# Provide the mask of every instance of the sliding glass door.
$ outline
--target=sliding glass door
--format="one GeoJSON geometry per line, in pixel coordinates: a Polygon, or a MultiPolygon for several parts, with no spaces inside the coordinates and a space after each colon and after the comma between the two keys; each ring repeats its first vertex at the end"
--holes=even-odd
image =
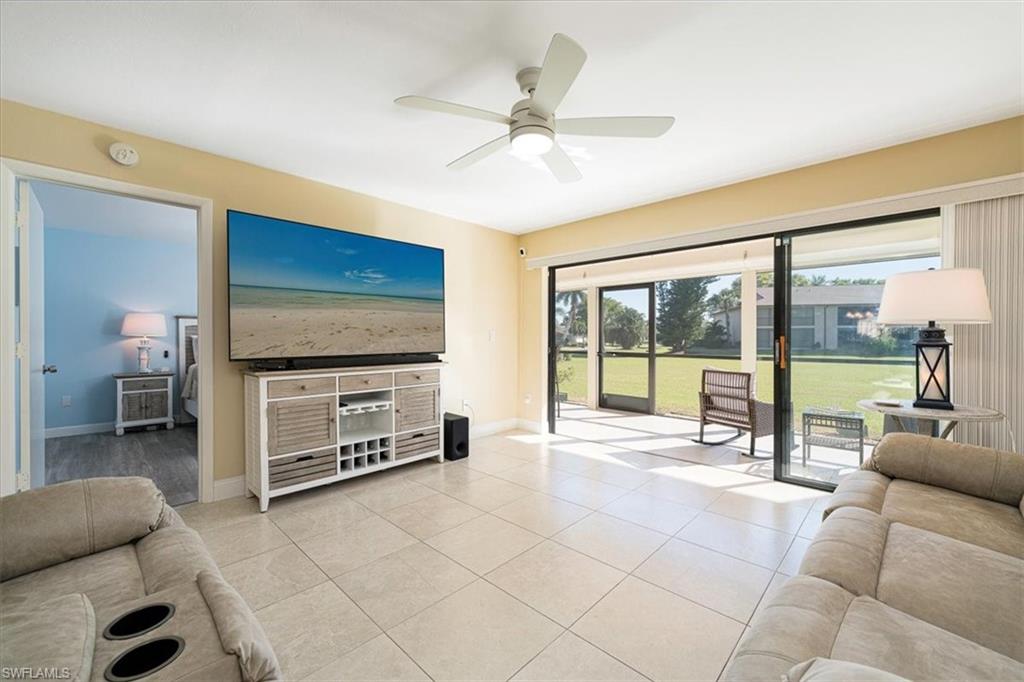
{"type": "MultiPolygon", "coordinates": [[[[709,368],[750,374],[750,410],[773,411],[773,434],[754,440],[754,456],[775,455],[772,469],[761,466],[758,471],[784,481],[828,489],[862,464],[885,432],[897,429],[872,408],[874,401],[913,399],[915,328],[880,326],[876,320],[886,279],[893,274],[940,267],[941,222],[937,210],[777,234],[772,237],[656,254],[632,259],[582,264],[558,269],[562,289],[550,279],[550,425],[555,430],[555,404],[575,403],[574,414],[593,414],[593,406],[689,420],[696,436],[702,371],[709,368]],[[596,380],[596,389],[587,390],[590,375],[596,380]],[[589,325],[584,323],[587,308],[593,309],[589,325]],[[619,284],[633,277],[641,283],[619,284]]],[[[745,430],[734,446],[743,458],[750,455],[750,435],[745,430]]],[[[735,434],[734,427],[718,424],[708,441],[735,434]]]]}
{"type": "Polygon", "coordinates": [[[876,320],[886,278],[893,274],[939,267],[941,224],[936,213],[889,218],[857,226],[815,229],[777,237],[773,296],[775,337],[776,479],[829,488],[843,476],[857,469],[884,433],[895,428],[869,407],[876,400],[908,400],[914,398],[915,374],[914,351],[915,327],[882,327],[876,320]]]}
{"type": "Polygon", "coordinates": [[[655,334],[655,300],[653,284],[600,288],[599,293],[600,304],[599,389],[599,406],[606,408],[649,413],[653,411],[655,378],[654,348],[655,334]]]}

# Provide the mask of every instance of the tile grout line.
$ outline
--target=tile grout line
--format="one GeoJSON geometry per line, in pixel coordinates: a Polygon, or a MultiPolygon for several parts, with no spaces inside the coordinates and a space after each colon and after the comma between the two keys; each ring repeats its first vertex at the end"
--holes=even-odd
{"type": "MultiPolygon", "coordinates": [[[[326,582],[332,583],[345,597],[351,601],[354,606],[360,610],[364,615],[380,632],[376,635],[354,647],[340,656],[334,659],[335,661],[355,651],[371,641],[379,635],[384,635],[415,664],[427,677],[432,680],[434,679],[427,671],[423,669],[419,662],[417,661],[406,651],[388,634],[387,630],[380,625],[360,604],[339,585],[337,583],[335,578],[330,577],[322,567],[300,547],[295,542],[286,532],[285,535],[289,537],[293,544],[308,560],[314,564],[321,573],[327,577],[326,582]]],[[[395,551],[379,558],[381,559],[386,558],[400,550],[395,551]]],[[[377,514],[368,508],[366,509],[372,514],[377,514]]],[[[319,583],[313,587],[316,587],[325,583],[319,583]]],[[[357,504],[359,504],[356,500],[351,500],[357,504]]],[[[374,563],[369,561],[367,565],[374,563]]],[[[301,591],[295,594],[299,594],[303,591],[301,591]]],[[[276,603],[284,600],[278,600],[276,603]]],[[[270,522],[274,522],[272,518],[270,522]]]]}
{"type": "MultiPolygon", "coordinates": [[[[388,629],[382,627],[380,623],[371,616],[354,597],[347,592],[342,586],[337,584],[336,578],[328,579],[363,613],[365,617],[377,627],[380,633],[341,656],[343,657],[348,655],[378,636],[382,635],[386,637],[411,661],[430,679],[435,680],[411,654],[407,651],[389,634],[388,629]]],[[[438,600],[420,610],[410,616],[391,628],[394,628],[442,600],[438,600]]]]}
{"type": "MultiPolygon", "coordinates": [[[[756,567],[768,570],[763,566],[690,541],[678,536],[699,517],[700,513],[706,513],[753,526],[789,535],[789,541],[779,563],[772,571],[772,576],[761,595],[754,609],[755,613],[767,593],[775,576],[790,577],[777,570],[795,543],[799,533],[790,534],[776,528],[768,527],[707,510],[725,491],[701,508],[682,505],[698,512],[673,533],[665,533],[604,512],[603,510],[629,494],[636,493],[648,483],[658,478],[658,474],[654,474],[635,486],[628,487],[587,476],[581,472],[569,471],[548,465],[540,458],[522,459],[498,450],[492,450],[493,453],[512,459],[519,460],[518,464],[494,473],[472,468],[467,465],[466,468],[481,476],[463,485],[469,485],[476,481],[488,478],[510,484],[526,490],[527,493],[518,498],[509,501],[491,510],[482,509],[464,501],[439,488],[410,478],[421,473],[429,467],[421,467],[417,470],[395,476],[395,480],[406,480],[431,490],[433,494],[439,494],[450,500],[466,505],[480,512],[479,515],[425,538],[413,535],[383,515],[383,513],[417,502],[415,500],[390,508],[382,513],[369,508],[350,496],[347,491],[339,491],[345,498],[391,526],[415,539],[416,543],[422,544],[467,570],[474,578],[471,582],[456,591],[444,596],[412,614],[390,628],[396,627],[451,596],[465,589],[479,580],[496,589],[531,611],[553,623],[561,632],[545,646],[514,672],[513,676],[525,668],[552,645],[556,641],[567,633],[571,633],[630,669],[646,679],[644,675],[602,648],[594,644],[571,630],[574,626],[604,600],[628,578],[632,577],[643,583],[667,592],[728,619],[742,626],[745,631],[754,614],[745,623],[692,599],[644,579],[636,574],[638,570],[669,543],[675,539],[756,567]],[[567,627],[562,625],[493,582],[488,576],[495,571],[538,547],[546,540],[602,564],[622,573],[621,578],[567,627]],[[426,541],[448,531],[453,530],[483,516],[487,515],[528,532],[539,538],[537,542],[482,574],[477,572],[429,544],[426,541]],[[630,571],[624,571],[620,568],[567,545],[554,537],[575,525],[584,521],[598,512],[618,521],[645,530],[662,534],[666,537],[658,546],[645,555],[643,559],[630,571]],[[561,482],[574,478],[587,480],[623,489],[623,494],[595,508],[590,508],[577,502],[554,495],[549,489],[541,489],[521,484],[515,481],[502,478],[501,473],[527,465],[533,464],[567,476],[561,482]],[[506,506],[514,504],[529,496],[540,494],[552,499],[581,507],[587,510],[587,514],[557,531],[550,536],[537,532],[518,523],[498,516],[495,512],[506,506]]],[[[345,574],[391,556],[405,548],[399,548],[363,565],[344,572],[333,578],[299,546],[298,541],[294,539],[278,525],[276,521],[268,516],[272,524],[289,541],[284,544],[232,562],[220,568],[226,568],[246,560],[251,559],[273,552],[282,550],[289,546],[294,546],[326,579],[295,593],[299,594],[319,586],[326,582],[332,582],[337,589],[358,608],[362,614],[425,674],[429,675],[415,659],[399,645],[375,619],[335,581],[345,574]]],[[[355,521],[344,525],[334,530],[330,530],[312,535],[308,539],[343,530],[359,523],[355,521]]],[[[275,600],[261,607],[261,611],[293,596],[295,594],[275,600]]],[[[377,636],[375,635],[341,656],[345,656],[361,647],[377,636]]],[[[677,501],[653,495],[655,499],[676,504],[682,504],[677,501]]],[[[813,503],[802,518],[801,527],[813,509],[813,503]]],[[[626,468],[642,472],[647,470],[635,466],[626,468]]],[[[630,450],[653,456],[661,456],[654,453],[630,450]]],[[[380,482],[366,481],[367,488],[380,482]]],[[[739,638],[730,652],[730,658],[738,644],[739,638]]],[[[702,462],[691,462],[696,465],[709,466],[702,462]]],[[[594,469],[603,463],[597,463],[587,471],[594,469]]],[[[674,461],[689,461],[662,457],[674,461]]],[[[235,524],[227,524],[220,527],[228,527],[235,524]]],[[[244,522],[251,516],[238,522],[244,522]]],[[[728,657],[722,667],[728,663],[728,657]]]]}

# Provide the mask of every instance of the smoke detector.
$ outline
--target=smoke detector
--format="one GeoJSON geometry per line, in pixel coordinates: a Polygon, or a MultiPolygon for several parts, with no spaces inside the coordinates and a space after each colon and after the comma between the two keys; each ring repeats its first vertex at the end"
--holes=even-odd
{"type": "Polygon", "coordinates": [[[133,147],[126,143],[120,142],[115,142],[109,146],[109,154],[114,161],[126,167],[133,167],[138,164],[140,157],[138,153],[133,147]]]}

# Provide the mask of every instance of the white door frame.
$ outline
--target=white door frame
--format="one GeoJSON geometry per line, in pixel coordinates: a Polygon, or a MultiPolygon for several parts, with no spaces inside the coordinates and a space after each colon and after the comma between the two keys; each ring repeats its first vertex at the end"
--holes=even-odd
{"type": "Polygon", "coordinates": [[[201,503],[214,500],[213,338],[213,201],[209,199],[8,158],[0,157],[0,264],[0,359],[0,495],[12,494],[16,488],[15,471],[18,457],[14,433],[14,414],[15,396],[13,371],[15,358],[14,329],[14,273],[9,264],[14,262],[15,206],[14,199],[18,180],[39,180],[74,186],[97,191],[192,208],[197,210],[198,316],[200,329],[199,388],[200,417],[198,427],[198,493],[201,503]]]}

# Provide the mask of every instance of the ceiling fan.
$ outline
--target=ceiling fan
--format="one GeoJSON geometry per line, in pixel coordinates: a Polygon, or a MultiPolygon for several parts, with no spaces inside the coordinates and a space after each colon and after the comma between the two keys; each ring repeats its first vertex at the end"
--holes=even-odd
{"type": "Polygon", "coordinates": [[[554,113],[579,73],[586,59],[586,53],[576,42],[562,34],[554,34],[541,67],[526,67],[517,73],[516,80],[526,98],[515,103],[508,115],[445,101],[419,96],[403,96],[394,101],[399,105],[484,120],[508,126],[508,132],[486,143],[449,163],[449,169],[464,169],[509,145],[518,153],[528,156],[539,156],[558,181],[565,183],[580,180],[582,176],[574,163],[555,139],[555,134],[612,137],[660,137],[672,127],[675,118],[642,116],[557,119],[554,113]]]}

